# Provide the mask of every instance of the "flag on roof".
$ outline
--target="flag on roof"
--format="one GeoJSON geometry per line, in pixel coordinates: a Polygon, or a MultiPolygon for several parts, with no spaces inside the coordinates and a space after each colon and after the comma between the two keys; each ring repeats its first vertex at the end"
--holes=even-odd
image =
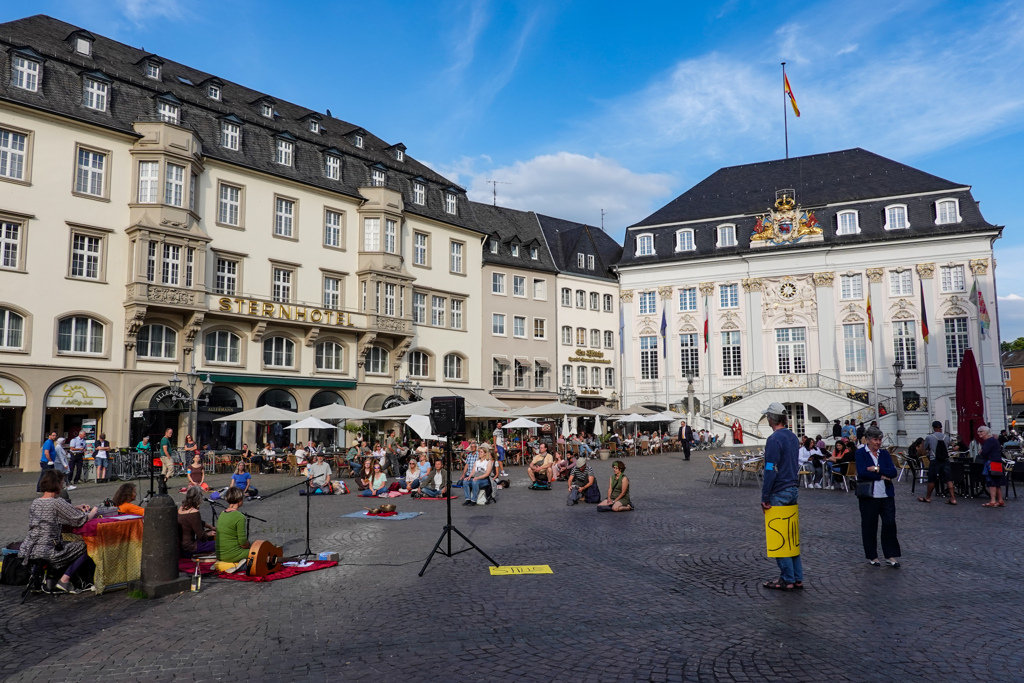
{"type": "Polygon", "coordinates": [[[800,118],[800,112],[794,95],[792,89],[788,80],[788,76],[784,74],[784,84],[785,92],[789,99],[793,110],[796,116],[800,118]]]}

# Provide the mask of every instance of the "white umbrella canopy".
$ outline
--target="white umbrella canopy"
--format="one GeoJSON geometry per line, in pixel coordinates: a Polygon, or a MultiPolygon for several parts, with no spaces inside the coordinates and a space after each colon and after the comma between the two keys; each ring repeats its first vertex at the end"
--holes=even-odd
{"type": "Polygon", "coordinates": [[[563,414],[563,419],[561,431],[561,437],[568,437],[570,433],[569,428],[568,418],[568,414],[563,414]]]}
{"type": "Polygon", "coordinates": [[[285,428],[289,430],[308,429],[336,429],[335,425],[330,424],[314,417],[308,417],[285,428]]]}
{"type": "Polygon", "coordinates": [[[595,417],[594,435],[599,436],[603,435],[603,431],[602,419],[600,417],[596,418],[595,417]]]}
{"type": "Polygon", "coordinates": [[[687,415],[678,413],[671,410],[666,410],[656,414],[658,417],[662,418],[667,421],[683,420],[687,419],[687,415]]]}
{"type": "Polygon", "coordinates": [[[482,406],[467,406],[465,413],[467,418],[498,419],[503,419],[511,417],[511,413],[493,408],[482,406]]]}
{"type": "Polygon", "coordinates": [[[503,429],[517,429],[540,428],[543,426],[535,422],[525,418],[520,417],[504,425],[503,429]]]}
{"type": "Polygon", "coordinates": [[[431,430],[431,426],[429,416],[425,415],[411,415],[404,423],[417,434],[421,439],[429,440],[446,441],[446,437],[442,436],[434,435],[431,430]]]}
{"type": "Polygon", "coordinates": [[[298,415],[296,412],[282,409],[267,405],[214,419],[217,422],[246,421],[267,422],[290,421],[295,419],[298,415]]]}
{"type": "Polygon", "coordinates": [[[369,419],[374,419],[383,420],[399,418],[406,418],[415,415],[425,416],[429,415],[431,401],[427,399],[398,406],[370,414],[369,419]]]}
{"type": "Polygon", "coordinates": [[[650,416],[637,414],[637,412],[617,418],[619,422],[625,422],[638,423],[656,421],[650,419],[650,416]]]}
{"type": "Polygon", "coordinates": [[[313,417],[323,420],[361,420],[370,418],[373,414],[371,412],[348,406],[341,404],[329,404],[315,409],[309,410],[298,414],[299,417],[313,417]]]}
{"type": "Polygon", "coordinates": [[[513,411],[510,415],[521,416],[545,417],[571,415],[583,415],[592,416],[597,414],[592,411],[572,405],[562,403],[557,401],[539,406],[526,406],[513,411]]]}

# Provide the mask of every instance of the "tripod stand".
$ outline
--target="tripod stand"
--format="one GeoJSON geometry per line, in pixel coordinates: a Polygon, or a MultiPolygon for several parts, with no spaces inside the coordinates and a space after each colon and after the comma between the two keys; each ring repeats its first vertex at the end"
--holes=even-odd
{"type": "Polygon", "coordinates": [[[447,522],[438,540],[419,573],[421,578],[436,553],[449,557],[474,549],[486,558],[495,568],[500,565],[495,561],[452,524],[451,507],[451,478],[452,444],[455,434],[451,433],[446,435],[445,452],[445,467],[447,475],[448,487],[446,494],[447,522]],[[470,547],[455,551],[452,550],[452,533],[458,534],[470,547]],[[441,545],[447,536],[447,550],[442,549],[441,545]]]}
{"type": "Polygon", "coordinates": [[[264,496],[264,500],[283,492],[304,485],[306,486],[305,497],[307,502],[306,507],[306,526],[305,539],[306,543],[304,552],[301,555],[304,561],[315,554],[310,548],[310,523],[311,505],[310,500],[312,496],[310,485],[310,480],[307,478],[294,485],[289,486],[264,496]]]}

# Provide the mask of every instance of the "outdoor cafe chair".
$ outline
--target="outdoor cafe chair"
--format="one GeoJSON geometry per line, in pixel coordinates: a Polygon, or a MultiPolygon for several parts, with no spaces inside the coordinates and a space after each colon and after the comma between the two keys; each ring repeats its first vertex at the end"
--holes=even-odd
{"type": "Polygon", "coordinates": [[[713,473],[708,485],[710,486],[717,483],[723,473],[731,475],[735,472],[735,464],[730,460],[710,454],[708,455],[713,467],[713,473]]]}
{"type": "Polygon", "coordinates": [[[763,481],[764,461],[762,458],[755,458],[753,459],[747,459],[742,462],[740,484],[749,474],[756,481],[763,481]]]}

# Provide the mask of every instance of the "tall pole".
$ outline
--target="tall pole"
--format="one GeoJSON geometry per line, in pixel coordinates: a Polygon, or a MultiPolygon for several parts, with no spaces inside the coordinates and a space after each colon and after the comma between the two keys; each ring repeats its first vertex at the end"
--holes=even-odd
{"type": "Polygon", "coordinates": [[[784,79],[783,98],[784,121],[785,143],[785,155],[788,160],[788,121],[787,102],[786,100],[787,96],[785,88],[785,79],[786,75],[785,68],[786,62],[781,62],[784,79]]]}
{"type": "Polygon", "coordinates": [[[903,396],[903,382],[899,373],[897,373],[895,379],[896,401],[896,423],[896,449],[897,451],[906,440],[905,418],[903,396]]]}

